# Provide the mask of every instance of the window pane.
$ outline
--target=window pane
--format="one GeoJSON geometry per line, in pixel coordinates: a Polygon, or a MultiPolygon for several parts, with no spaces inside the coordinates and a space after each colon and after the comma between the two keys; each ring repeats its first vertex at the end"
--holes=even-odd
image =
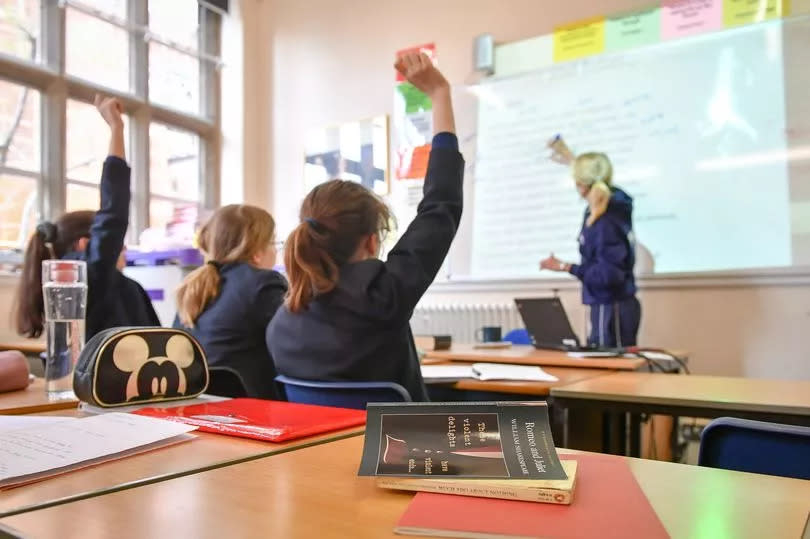
{"type": "Polygon", "coordinates": [[[160,37],[194,49],[198,49],[199,9],[197,0],[188,0],[156,1],[149,1],[149,22],[150,30],[160,37]]]}
{"type": "Polygon", "coordinates": [[[66,13],[66,70],[70,74],[116,90],[127,91],[129,87],[129,74],[128,35],[126,31],[89,15],[67,8],[66,13]]]}
{"type": "Polygon", "coordinates": [[[163,229],[170,235],[175,238],[184,238],[190,240],[193,236],[194,230],[198,217],[199,209],[197,204],[188,202],[179,202],[153,198],[150,201],[149,213],[150,211],[149,227],[163,229]]]}
{"type": "Polygon", "coordinates": [[[39,108],[40,93],[32,89],[0,80],[0,166],[12,167],[37,172],[40,168],[40,133],[39,108]]]}
{"type": "Polygon", "coordinates": [[[112,15],[122,19],[126,19],[126,0],[80,0],[80,3],[85,6],[95,9],[105,14],[112,15]]]}
{"type": "Polygon", "coordinates": [[[150,193],[154,195],[162,195],[194,202],[199,201],[199,194],[200,172],[199,168],[200,146],[199,137],[189,132],[173,129],[161,124],[153,123],[150,127],[150,193]]]}
{"type": "Polygon", "coordinates": [[[100,194],[98,188],[76,184],[68,183],[66,187],[66,211],[89,210],[98,211],[100,204],[100,194]]]}
{"type": "Polygon", "coordinates": [[[0,52],[30,60],[37,60],[39,56],[37,39],[39,35],[40,7],[40,0],[0,0],[0,52]]]}
{"type": "Polygon", "coordinates": [[[11,248],[23,248],[28,238],[33,231],[38,220],[36,199],[37,183],[35,179],[4,174],[0,174],[0,247],[11,248]]]}
{"type": "MultiPolygon", "coordinates": [[[[110,129],[93,106],[79,101],[68,100],[67,105],[66,169],[66,176],[70,179],[99,184],[103,162],[107,155],[109,145],[110,129]]],[[[128,147],[127,116],[124,116],[125,147],[128,147]]]]}
{"type": "Polygon", "coordinates": [[[150,67],[149,76],[150,100],[156,103],[180,110],[199,114],[200,106],[199,86],[200,70],[200,62],[195,58],[159,44],[152,42],[149,46],[149,59],[150,67]]]}

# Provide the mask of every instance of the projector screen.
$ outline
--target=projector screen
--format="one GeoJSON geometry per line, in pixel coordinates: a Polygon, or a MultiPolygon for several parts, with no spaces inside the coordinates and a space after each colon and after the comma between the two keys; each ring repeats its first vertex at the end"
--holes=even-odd
{"type": "MultiPolygon", "coordinates": [[[[596,151],[606,152],[614,164],[614,183],[634,197],[634,224],[640,273],[668,274],[810,266],[810,106],[807,99],[810,77],[806,51],[810,50],[810,18],[798,18],[761,23],[528,70],[536,42],[511,44],[509,54],[498,55],[524,67],[524,72],[499,76],[465,90],[474,95],[474,133],[460,130],[468,164],[466,215],[451,257],[449,277],[496,278],[554,277],[538,270],[538,261],[551,253],[571,262],[579,260],[577,240],[585,206],[575,190],[569,169],[550,160],[545,141],[559,133],[575,152],[596,151]]],[[[510,68],[498,63],[498,76],[510,68]]]]}

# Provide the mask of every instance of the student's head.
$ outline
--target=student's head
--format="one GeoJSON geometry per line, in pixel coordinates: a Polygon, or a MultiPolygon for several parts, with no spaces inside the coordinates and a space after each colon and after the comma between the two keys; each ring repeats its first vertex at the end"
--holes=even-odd
{"type": "Polygon", "coordinates": [[[81,252],[85,250],[89,241],[90,229],[95,215],[95,211],[78,211],[65,214],[53,223],[45,222],[40,224],[30,239],[25,252],[23,268],[15,300],[15,319],[18,332],[29,337],[38,337],[42,334],[44,306],[41,286],[42,272],[42,261],[50,259],[59,259],[72,252],[81,252]]]}
{"type": "Polygon", "coordinates": [[[198,238],[199,247],[208,262],[187,276],[177,290],[178,317],[185,326],[192,327],[210,302],[220,293],[220,270],[222,265],[233,263],[246,263],[262,269],[273,269],[276,260],[275,237],[275,224],[271,215],[263,209],[248,205],[228,205],[217,210],[202,228],[198,238]]]}
{"type": "Polygon", "coordinates": [[[612,165],[608,157],[603,153],[593,152],[589,152],[578,155],[574,160],[572,167],[572,172],[576,185],[578,191],[582,198],[586,199],[592,186],[597,183],[602,183],[610,187],[612,180],[612,165]]]}
{"type": "Polygon", "coordinates": [[[340,269],[344,264],[378,257],[384,233],[390,229],[391,214],[384,202],[362,185],[350,181],[334,180],[315,187],[303,201],[300,212],[300,224],[290,235],[286,245],[284,258],[290,284],[287,306],[293,312],[299,312],[307,307],[315,296],[330,292],[337,284],[340,269]]]}

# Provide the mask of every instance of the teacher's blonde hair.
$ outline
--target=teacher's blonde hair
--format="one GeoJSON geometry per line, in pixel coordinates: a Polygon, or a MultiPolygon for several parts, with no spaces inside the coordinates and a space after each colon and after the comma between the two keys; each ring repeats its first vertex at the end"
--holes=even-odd
{"type": "Polygon", "coordinates": [[[578,155],[572,164],[572,172],[575,182],[591,187],[586,198],[589,205],[590,213],[586,223],[589,227],[606,212],[611,196],[611,188],[613,168],[609,158],[604,153],[594,152],[589,152],[578,155]]]}

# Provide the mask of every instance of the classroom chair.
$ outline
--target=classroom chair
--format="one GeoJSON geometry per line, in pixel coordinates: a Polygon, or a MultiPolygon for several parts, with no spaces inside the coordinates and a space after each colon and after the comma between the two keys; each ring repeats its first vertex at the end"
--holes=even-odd
{"type": "Polygon", "coordinates": [[[512,330],[506,334],[503,338],[504,341],[510,342],[515,345],[528,345],[532,344],[530,335],[526,329],[521,328],[512,330]]]}
{"type": "Polygon", "coordinates": [[[235,370],[229,367],[217,366],[209,366],[209,383],[205,393],[218,396],[235,398],[248,397],[248,392],[240,374],[235,370]]]}
{"type": "Polygon", "coordinates": [[[299,403],[358,409],[365,409],[368,402],[412,402],[411,397],[406,389],[398,384],[390,382],[331,382],[304,380],[280,375],[276,377],[276,381],[284,385],[288,401],[299,403]]]}
{"type": "Polygon", "coordinates": [[[713,420],[705,427],[701,436],[698,464],[702,466],[810,480],[810,427],[787,425],[726,417],[713,420]]]}

